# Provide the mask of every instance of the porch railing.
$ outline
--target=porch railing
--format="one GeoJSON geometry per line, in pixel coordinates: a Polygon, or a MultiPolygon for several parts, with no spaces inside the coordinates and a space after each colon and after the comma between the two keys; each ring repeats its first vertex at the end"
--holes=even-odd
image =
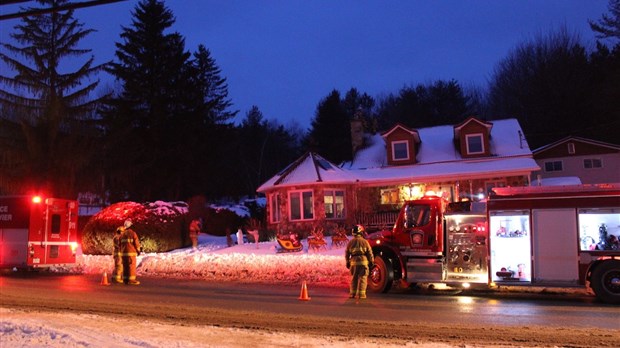
{"type": "Polygon", "coordinates": [[[391,229],[396,221],[399,213],[398,211],[391,211],[387,212],[365,213],[356,213],[356,223],[363,225],[366,229],[371,231],[385,229],[391,229]]]}

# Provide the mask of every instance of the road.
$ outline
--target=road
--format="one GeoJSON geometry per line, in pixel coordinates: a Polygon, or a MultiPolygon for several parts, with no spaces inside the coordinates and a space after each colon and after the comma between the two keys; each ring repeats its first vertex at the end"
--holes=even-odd
{"type": "Polygon", "coordinates": [[[434,342],[457,345],[465,343],[469,345],[563,346],[582,347],[618,347],[620,340],[620,307],[597,303],[593,298],[576,295],[531,295],[478,293],[454,296],[438,293],[413,294],[409,291],[399,291],[386,294],[371,294],[367,300],[357,301],[348,299],[346,290],[308,286],[309,301],[299,301],[300,288],[296,286],[244,284],[141,278],[142,284],[138,286],[115,284],[104,286],[97,277],[89,275],[60,275],[43,273],[11,274],[0,275],[1,307],[35,311],[68,312],[131,317],[169,323],[191,322],[195,324],[239,328],[250,328],[267,332],[292,332],[324,336],[328,335],[345,339],[364,337],[389,343],[420,342],[434,342]]]}

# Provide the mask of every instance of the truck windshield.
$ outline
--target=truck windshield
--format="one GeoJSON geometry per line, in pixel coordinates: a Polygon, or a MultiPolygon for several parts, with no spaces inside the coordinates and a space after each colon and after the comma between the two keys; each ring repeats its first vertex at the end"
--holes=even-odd
{"type": "Polygon", "coordinates": [[[430,205],[410,204],[405,207],[405,228],[410,228],[418,226],[423,226],[429,223],[430,217],[430,205]]]}

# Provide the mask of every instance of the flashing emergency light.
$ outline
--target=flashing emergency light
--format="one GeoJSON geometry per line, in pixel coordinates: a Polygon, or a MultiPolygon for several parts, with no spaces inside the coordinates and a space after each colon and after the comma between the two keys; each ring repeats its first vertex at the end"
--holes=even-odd
{"type": "Polygon", "coordinates": [[[38,204],[42,202],[42,198],[39,196],[33,196],[32,201],[33,203],[38,204]]]}

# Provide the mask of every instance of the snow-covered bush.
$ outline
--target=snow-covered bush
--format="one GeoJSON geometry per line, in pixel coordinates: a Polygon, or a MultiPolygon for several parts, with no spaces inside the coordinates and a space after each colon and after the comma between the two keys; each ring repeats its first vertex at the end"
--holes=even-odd
{"type": "Polygon", "coordinates": [[[114,204],[102,210],[91,218],[82,231],[82,249],[85,254],[99,255],[112,253],[112,238],[117,227],[121,226],[126,219],[130,219],[133,223],[133,229],[138,233],[144,252],[164,252],[187,246],[189,242],[185,237],[187,206],[184,202],[169,203],[158,201],[157,202],[141,204],[133,202],[123,202],[114,204]]]}

